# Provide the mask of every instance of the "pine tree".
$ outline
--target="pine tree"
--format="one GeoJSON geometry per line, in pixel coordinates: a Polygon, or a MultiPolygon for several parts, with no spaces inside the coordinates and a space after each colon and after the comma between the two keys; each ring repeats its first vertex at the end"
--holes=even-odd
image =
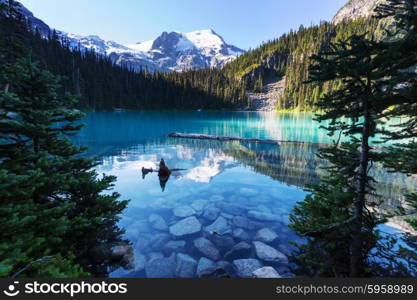
{"type": "MultiPolygon", "coordinates": [[[[22,52],[12,56],[8,56],[11,45],[3,42],[0,46],[5,50],[0,57],[0,86],[5,87],[0,90],[0,186],[0,242],[0,276],[45,276],[68,277],[87,276],[87,271],[94,275],[106,276],[109,266],[118,262],[111,255],[111,246],[126,242],[121,239],[121,231],[117,226],[120,214],[126,206],[127,201],[118,201],[119,194],[104,192],[112,188],[115,178],[103,175],[99,178],[94,169],[98,162],[81,157],[84,148],[73,145],[69,138],[81,128],[79,122],[83,115],[76,109],[77,99],[72,95],[64,92],[59,83],[60,79],[33,62],[25,47],[19,48],[22,52]],[[90,249],[105,248],[109,254],[98,259],[90,249]]],[[[0,13],[2,29],[9,33],[11,28],[22,26],[23,21],[12,14],[0,13]]],[[[25,45],[25,37],[14,36],[16,45],[25,45]]]]}
{"type": "MultiPolygon", "coordinates": [[[[349,276],[365,276],[370,274],[368,258],[370,247],[366,244],[378,238],[378,232],[374,230],[375,226],[384,220],[384,216],[379,216],[375,213],[379,203],[370,201],[375,197],[372,186],[373,178],[369,176],[370,167],[377,162],[387,161],[386,157],[392,157],[389,161],[398,167],[399,160],[390,155],[373,150],[370,139],[378,134],[383,140],[416,136],[412,129],[415,122],[415,89],[416,75],[413,68],[417,64],[416,41],[416,6],[414,0],[393,0],[386,5],[379,7],[380,17],[395,16],[397,23],[397,29],[394,34],[387,36],[381,40],[369,39],[363,36],[354,35],[346,40],[330,45],[330,49],[312,58],[317,63],[311,67],[310,82],[327,82],[337,80],[341,82],[339,88],[325,95],[318,101],[318,107],[325,112],[317,117],[319,121],[330,120],[330,124],[327,128],[331,135],[340,132],[350,137],[352,147],[356,144],[360,145],[357,155],[346,161],[356,162],[357,165],[350,176],[354,181],[354,196],[346,205],[352,212],[352,217],[348,223],[334,222],[334,218],[325,219],[331,224],[331,228],[339,228],[342,223],[348,230],[341,238],[348,241],[350,261],[349,276]],[[411,116],[406,122],[400,125],[400,130],[391,127],[385,128],[384,123],[386,119],[400,116],[411,116]]],[[[303,207],[296,210],[292,220],[298,231],[302,232],[299,223],[306,216],[314,216],[317,212],[308,207],[303,207]]],[[[324,198],[329,205],[336,200],[328,195],[324,197],[317,187],[309,200],[319,202],[324,198]]],[[[323,243],[333,241],[326,236],[322,236],[317,239],[323,243]]],[[[345,157],[345,154],[339,152],[339,157],[345,157]]],[[[342,173],[341,183],[346,175],[342,173]]],[[[309,232],[308,226],[303,230],[309,232]]]]}
{"type": "MultiPolygon", "coordinates": [[[[417,92],[417,73],[415,72],[417,63],[417,0],[389,0],[377,8],[378,18],[382,19],[391,18],[394,24],[385,33],[386,52],[381,55],[382,59],[389,61],[392,65],[390,72],[386,72],[387,82],[385,86],[385,96],[394,100],[394,106],[386,113],[387,117],[398,117],[401,121],[397,124],[386,129],[384,133],[386,136],[384,141],[399,141],[389,148],[384,158],[384,166],[393,172],[400,172],[412,176],[417,174],[417,108],[416,104],[417,92]]],[[[388,275],[417,276],[417,236],[406,232],[403,238],[408,247],[400,246],[398,251],[393,253],[393,249],[386,249],[391,253],[402,260],[394,259],[388,260],[391,265],[385,269],[389,271],[388,275]]],[[[409,218],[409,214],[417,209],[417,196],[415,192],[405,196],[410,209],[400,208],[399,215],[405,215],[410,227],[417,231],[417,219],[414,214],[409,218]]]]}

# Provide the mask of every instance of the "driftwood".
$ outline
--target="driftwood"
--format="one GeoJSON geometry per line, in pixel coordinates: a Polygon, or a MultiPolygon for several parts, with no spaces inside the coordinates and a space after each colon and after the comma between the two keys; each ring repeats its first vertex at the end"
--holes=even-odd
{"type": "Polygon", "coordinates": [[[249,138],[228,137],[226,136],[217,136],[201,134],[193,134],[175,133],[171,133],[167,136],[172,138],[195,139],[207,140],[226,141],[237,141],[254,143],[275,144],[292,144],[311,145],[324,146],[327,144],[300,141],[280,140],[261,139],[249,138]]]}

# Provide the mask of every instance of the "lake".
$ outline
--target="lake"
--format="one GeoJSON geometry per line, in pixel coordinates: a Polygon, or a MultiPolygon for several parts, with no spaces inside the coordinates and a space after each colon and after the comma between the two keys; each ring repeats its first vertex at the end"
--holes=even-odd
{"type": "MultiPolygon", "coordinates": [[[[97,172],[117,176],[115,190],[121,194],[123,199],[131,200],[119,224],[126,230],[125,236],[133,245],[134,265],[127,269],[120,268],[111,273],[111,277],[197,277],[206,275],[219,266],[233,276],[251,277],[251,271],[262,266],[273,266],[283,278],[292,276],[287,258],[293,251],[290,241],[303,242],[287,228],[290,213],[296,203],[303,200],[306,194],[303,188],[310,183],[317,183],[322,172],[318,167],[323,164],[315,155],[318,146],[313,144],[291,144],[277,145],[240,142],[226,142],[169,138],[167,134],[174,132],[206,134],[250,138],[300,141],[318,143],[330,143],[332,139],[312,119],[312,115],[304,113],[290,114],[250,112],[92,112],[87,114],[83,123],[87,125],[76,138],[76,143],[90,147],[86,155],[98,157],[103,161],[97,168],[97,172]],[[142,167],[157,169],[162,157],[169,168],[176,169],[168,179],[160,180],[156,172],[142,176],[142,167]]],[[[377,168],[373,172],[380,182],[378,191],[388,199],[386,206],[401,204],[404,192],[415,188],[416,184],[412,179],[396,174],[388,174],[377,168]]]]}

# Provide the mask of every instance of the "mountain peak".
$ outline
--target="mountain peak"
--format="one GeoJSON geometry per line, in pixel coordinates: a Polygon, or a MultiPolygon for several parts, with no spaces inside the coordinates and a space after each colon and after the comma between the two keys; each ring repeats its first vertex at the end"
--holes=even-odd
{"type": "Polygon", "coordinates": [[[387,0],[349,0],[338,12],[335,16],[332,21],[335,25],[343,21],[348,19],[353,20],[362,17],[369,17],[373,14],[374,8],[381,3],[387,0]]]}
{"type": "MultiPolygon", "coordinates": [[[[125,65],[137,70],[139,70],[145,67],[150,71],[180,71],[188,69],[195,69],[216,67],[220,67],[244,53],[244,51],[232,45],[228,45],[220,35],[216,33],[213,29],[209,28],[186,33],[182,33],[177,31],[165,31],[154,40],[147,41],[131,45],[123,45],[113,41],[107,41],[96,35],[81,36],[57,30],[57,34],[63,39],[67,40],[71,48],[83,51],[89,50],[93,50],[98,54],[109,56],[116,64],[125,65]]],[[[44,38],[48,38],[50,27],[37,18],[20,3],[24,16],[37,28],[42,30],[44,38]]]]}

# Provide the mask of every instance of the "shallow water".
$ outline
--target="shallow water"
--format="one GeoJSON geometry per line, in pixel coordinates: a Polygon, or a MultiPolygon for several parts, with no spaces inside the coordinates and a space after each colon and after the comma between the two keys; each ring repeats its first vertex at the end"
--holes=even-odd
{"type": "MultiPolygon", "coordinates": [[[[195,133],[251,138],[330,143],[331,139],[308,114],[284,114],[249,112],[94,112],[87,115],[84,121],[87,125],[76,138],[78,143],[89,146],[88,155],[101,157],[103,163],[97,167],[97,172],[118,176],[115,190],[121,193],[123,199],[131,199],[119,225],[126,230],[125,237],[132,242],[135,262],[131,269],[116,269],[110,276],[117,277],[197,277],[218,265],[234,276],[244,276],[232,263],[237,259],[258,259],[257,264],[274,267],[282,276],[291,276],[285,257],[291,254],[292,248],[288,241],[302,241],[287,228],[289,214],[297,201],[302,201],[307,193],[302,189],[307,184],[319,181],[321,163],[315,156],[318,146],[289,144],[280,146],[248,143],[174,139],[165,137],[170,132],[195,133]],[[263,242],[284,255],[277,257],[260,259],[255,251],[254,240],[264,239],[257,232],[266,227],[275,233],[273,240],[263,242]],[[151,173],[142,178],[141,167],[156,169],[162,157],[170,169],[186,169],[174,172],[167,182],[160,181],[156,173],[151,173]],[[246,248],[240,251],[229,252],[235,245],[244,240],[246,248]],[[180,227],[185,218],[192,222],[180,227]]],[[[376,169],[377,175],[383,183],[379,190],[391,199],[390,203],[397,203],[404,191],[416,185],[411,179],[398,175],[388,175],[376,169]]]]}

